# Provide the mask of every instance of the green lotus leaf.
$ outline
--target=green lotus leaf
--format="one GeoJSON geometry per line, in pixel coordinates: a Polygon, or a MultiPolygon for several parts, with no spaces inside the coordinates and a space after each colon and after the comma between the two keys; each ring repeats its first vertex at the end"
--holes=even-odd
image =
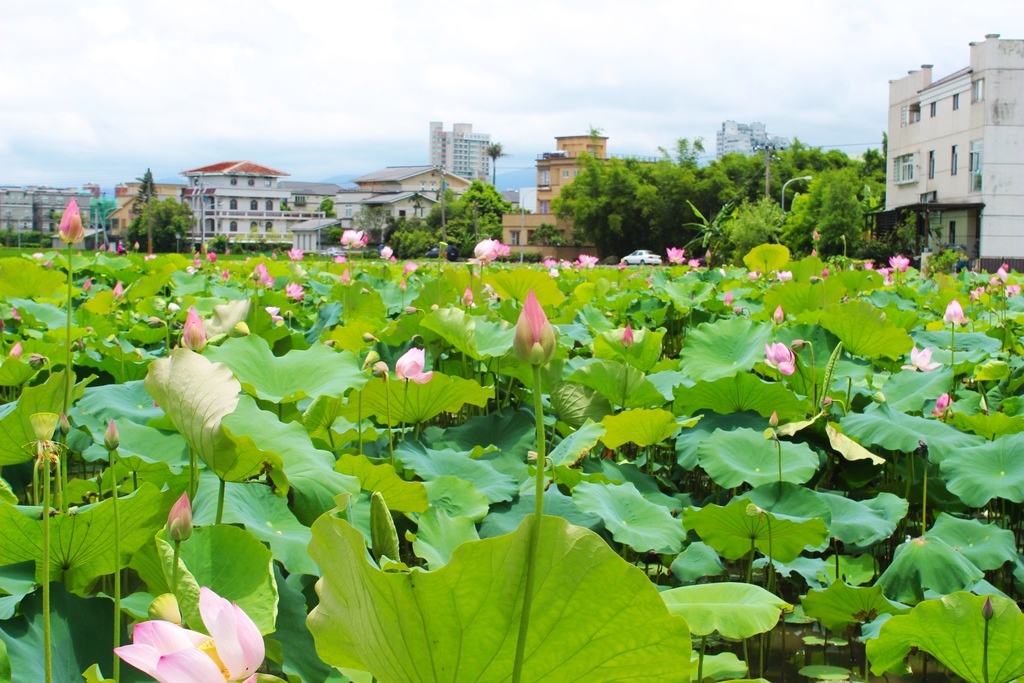
{"type": "MultiPolygon", "coordinates": [[[[118,450],[118,459],[131,470],[138,471],[146,464],[164,464],[175,474],[180,473],[188,464],[188,445],[179,433],[167,432],[135,423],[127,419],[114,420],[120,439],[118,450]]],[[[92,435],[95,440],[97,460],[107,461],[109,454],[103,446],[104,432],[97,431],[92,435]]],[[[87,459],[92,460],[88,453],[84,453],[87,459]]]]}
{"type": "Polygon", "coordinates": [[[572,466],[579,462],[605,435],[606,427],[602,424],[595,424],[588,421],[579,428],[556,445],[547,456],[555,466],[572,466]]]}
{"type": "Polygon", "coordinates": [[[414,473],[422,479],[429,481],[444,476],[454,476],[470,483],[485,496],[490,503],[511,500],[519,491],[518,482],[509,475],[501,473],[488,461],[474,458],[472,452],[460,452],[450,449],[431,449],[414,442],[406,441],[395,449],[395,460],[400,461],[406,471],[414,473]]]}
{"type": "Polygon", "coordinates": [[[933,400],[942,394],[949,391],[952,381],[952,370],[947,366],[929,372],[909,371],[900,372],[887,379],[882,388],[882,392],[888,405],[894,410],[901,412],[920,412],[927,401],[933,400]]]}
{"type": "Polygon", "coordinates": [[[777,517],[769,512],[760,510],[748,500],[737,498],[724,507],[712,504],[699,509],[691,507],[683,511],[683,523],[685,528],[695,531],[703,541],[729,560],[736,560],[749,554],[752,546],[765,555],[771,551],[773,561],[787,563],[793,561],[806,546],[817,547],[828,538],[828,530],[823,519],[814,519],[797,522],[777,517]]]}
{"type": "Polygon", "coordinates": [[[962,431],[968,431],[993,441],[1002,436],[1024,432],[1024,415],[1010,416],[1002,412],[967,414],[958,412],[954,412],[952,416],[952,423],[962,431]]]}
{"type": "Polygon", "coordinates": [[[828,505],[831,514],[830,531],[831,536],[846,544],[862,547],[868,547],[891,536],[895,531],[897,525],[907,512],[907,501],[889,493],[881,493],[871,501],[860,501],[835,493],[820,491],[817,496],[828,505]],[[880,506],[872,507],[872,503],[884,497],[887,503],[902,505],[902,514],[895,518],[888,516],[880,506]]]}
{"type": "MultiPolygon", "coordinates": [[[[35,446],[36,436],[30,422],[31,415],[38,413],[51,413],[60,414],[63,410],[67,377],[65,371],[59,371],[51,375],[44,384],[24,388],[16,406],[0,419],[0,466],[11,465],[28,461],[35,456],[35,446]]],[[[74,390],[75,397],[81,396],[85,388],[84,383],[79,383],[74,390]]]]}
{"type": "MultiPolygon", "coordinates": [[[[526,560],[533,517],[528,517],[513,534],[459,545],[446,566],[432,572],[383,573],[368,561],[363,535],[346,522],[326,515],[314,524],[311,554],[325,572],[317,587],[321,599],[307,620],[322,659],[333,666],[369,671],[377,680],[412,683],[451,683],[468,680],[484,683],[507,681],[514,657],[524,589],[526,560]],[[402,647],[394,648],[394,634],[402,634],[402,647]]],[[[655,587],[642,572],[619,559],[600,537],[557,518],[544,517],[535,567],[535,589],[522,678],[536,683],[586,679],[590,683],[676,681],[689,676],[691,644],[685,620],[670,615],[655,587]]]]}
{"type": "MultiPolygon", "coordinates": [[[[616,449],[625,443],[633,443],[641,447],[656,445],[669,438],[682,426],[673,413],[660,409],[633,409],[605,417],[602,422],[607,433],[601,439],[608,448],[616,449]]],[[[694,419],[691,424],[697,424],[694,419]]]]}
{"type": "Polygon", "coordinates": [[[753,412],[747,412],[728,415],[722,415],[715,413],[701,413],[701,420],[690,429],[680,430],[675,439],[676,460],[680,467],[690,471],[697,466],[697,451],[703,440],[717,429],[725,431],[741,428],[763,429],[767,423],[765,419],[753,412]]]}
{"type": "MultiPolygon", "coordinates": [[[[466,404],[482,407],[494,396],[493,387],[481,387],[476,381],[447,375],[434,371],[432,379],[425,384],[391,379],[386,382],[378,379],[368,382],[361,390],[364,415],[374,415],[379,423],[393,427],[403,423],[416,424],[428,421],[444,412],[456,413],[466,404]],[[390,422],[388,418],[388,394],[390,394],[390,422]]],[[[350,397],[350,410],[356,401],[356,397],[350,397]]]]}
{"type": "MultiPolygon", "coordinates": [[[[282,669],[287,674],[300,677],[298,680],[311,682],[340,683],[344,680],[337,671],[320,660],[316,653],[314,640],[306,625],[307,609],[304,594],[291,586],[282,574],[279,567],[275,566],[275,580],[278,590],[278,610],[275,632],[265,639],[276,641],[283,655],[282,669]]],[[[268,642],[268,652],[273,649],[268,642]]]]}
{"type": "Polygon", "coordinates": [[[448,563],[452,553],[462,543],[479,540],[479,536],[473,521],[467,517],[450,517],[441,509],[432,507],[420,515],[415,539],[413,541],[413,549],[416,555],[425,561],[430,570],[436,570],[448,563]]]}
{"type": "Polygon", "coordinates": [[[591,387],[575,382],[562,382],[552,389],[550,395],[551,408],[558,419],[572,427],[578,428],[588,421],[599,422],[607,415],[613,412],[610,401],[591,387]]]}
{"type": "Polygon", "coordinates": [[[566,378],[567,382],[574,382],[588,386],[595,390],[612,404],[625,409],[655,407],[663,405],[665,400],[661,393],[646,379],[644,374],[635,368],[616,361],[609,360],[590,363],[584,366],[566,378]]]}
{"type": "Polygon", "coordinates": [[[530,269],[519,268],[514,270],[485,273],[481,278],[484,283],[492,285],[497,294],[503,297],[514,299],[521,304],[525,301],[529,291],[533,290],[535,296],[542,307],[553,307],[561,304],[565,297],[559,289],[556,281],[547,272],[530,269]]]}
{"type": "Polygon", "coordinates": [[[1024,502],[1024,458],[1020,457],[1024,443],[1024,434],[1015,434],[952,452],[941,462],[940,468],[948,489],[967,505],[973,507],[983,507],[994,498],[1001,498],[1016,503],[1024,502]]]}
{"type": "Polygon", "coordinates": [[[750,373],[740,373],[732,377],[727,377],[711,382],[700,381],[691,387],[681,386],[676,388],[672,411],[679,415],[692,415],[701,410],[711,410],[722,415],[747,411],[753,411],[767,418],[775,411],[782,423],[804,418],[812,409],[809,400],[801,399],[779,382],[767,382],[750,373]]]}
{"type": "Polygon", "coordinates": [[[741,640],[772,630],[777,623],[783,610],[793,607],[780,598],[758,586],[746,583],[724,582],[685,586],[664,591],[661,595],[671,613],[684,617],[692,635],[705,636],[717,632],[725,638],[741,640]]]}
{"type": "Polygon", "coordinates": [[[906,615],[893,617],[883,624],[878,638],[868,640],[866,653],[873,673],[879,675],[899,667],[913,647],[929,653],[956,675],[969,682],[1007,683],[1024,676],[1024,650],[1021,646],[1020,635],[1024,630],[1024,616],[1012,600],[996,596],[989,598],[958,592],[940,599],[923,601],[906,615]],[[987,677],[984,670],[986,621],[982,615],[982,609],[987,599],[992,600],[993,616],[988,622],[987,677]]]}
{"type": "Polygon", "coordinates": [[[628,347],[623,347],[621,340],[624,328],[604,331],[595,338],[593,344],[595,358],[617,360],[632,366],[644,373],[648,373],[661,358],[662,354],[662,344],[665,332],[642,328],[634,330],[634,343],[628,347]]]}
{"type": "Polygon", "coordinates": [[[858,556],[842,555],[838,556],[838,563],[835,554],[823,559],[824,564],[818,572],[818,576],[825,577],[826,585],[842,581],[854,586],[859,586],[870,582],[876,577],[876,565],[874,557],[868,554],[858,556]]]}
{"type": "Polygon", "coordinates": [[[697,450],[698,463],[705,470],[715,483],[724,488],[733,488],[745,483],[755,487],[774,482],[782,481],[800,484],[810,480],[817,470],[819,462],[817,455],[805,444],[765,439],[762,433],[749,429],[742,428],[731,431],[717,430],[703,441],[697,450]],[[781,474],[779,462],[779,447],[781,447],[781,474]]]}
{"type": "MultiPolygon", "coordinates": [[[[512,533],[523,520],[534,511],[536,496],[524,493],[510,502],[495,504],[480,525],[479,533],[483,539],[512,533]]],[[[599,517],[584,513],[577,507],[572,498],[562,493],[557,486],[549,486],[544,493],[544,512],[546,516],[555,516],[563,518],[571,524],[597,531],[601,530],[603,523],[599,517]]]]}
{"type": "Polygon", "coordinates": [[[849,669],[842,667],[827,665],[811,665],[800,668],[798,672],[800,676],[814,680],[831,681],[846,681],[851,680],[851,673],[849,669]]]}
{"type": "MultiPolygon", "coordinates": [[[[797,315],[805,311],[817,311],[842,301],[846,293],[846,288],[840,280],[834,276],[813,282],[800,281],[795,271],[793,280],[780,283],[765,292],[763,309],[774,312],[780,305],[786,315],[797,315]]],[[[814,274],[820,277],[822,269],[818,268],[814,274]]]]}
{"type": "Polygon", "coordinates": [[[818,620],[836,635],[843,636],[850,635],[849,630],[852,625],[871,622],[881,614],[904,614],[910,609],[894,603],[883,597],[881,585],[868,588],[853,588],[843,581],[836,581],[824,590],[810,590],[802,600],[805,614],[818,620]]]}
{"type": "Polygon", "coordinates": [[[667,508],[646,500],[633,484],[628,482],[620,485],[605,485],[581,482],[573,490],[573,500],[582,512],[592,514],[601,518],[615,540],[631,547],[638,552],[650,551],[676,553],[680,551],[687,535],[678,519],[673,517],[667,508]]]}
{"type": "Polygon", "coordinates": [[[672,563],[671,568],[672,576],[679,581],[685,583],[692,582],[705,577],[718,576],[726,572],[726,568],[717,552],[709,546],[698,540],[689,544],[686,548],[672,563]]]}
{"type": "Polygon", "coordinates": [[[928,533],[928,537],[941,539],[965,557],[979,569],[985,571],[998,569],[1008,562],[1014,562],[1018,559],[1013,531],[999,528],[996,524],[985,524],[975,519],[958,519],[942,511],[928,533]]]}
{"type": "MultiPolygon", "coordinates": [[[[732,652],[722,652],[714,655],[705,654],[701,671],[704,679],[709,679],[716,681],[737,679],[747,674],[749,666],[732,652]]],[[[699,659],[699,653],[695,651],[692,658],[695,667],[699,659]]]]}
{"type": "Polygon", "coordinates": [[[506,324],[502,325],[484,320],[471,315],[459,308],[449,307],[430,312],[426,315],[421,323],[421,327],[435,333],[460,352],[469,357],[479,360],[494,357],[501,357],[510,351],[515,333],[515,328],[506,324]]]}
{"type": "Polygon", "coordinates": [[[914,343],[906,331],[885,319],[881,311],[866,301],[851,301],[830,306],[821,313],[819,324],[837,336],[843,343],[844,351],[855,356],[864,356],[874,359],[885,357],[897,361],[910,351],[914,343]]]}
{"type": "Polygon", "coordinates": [[[66,275],[58,270],[43,267],[23,258],[2,258],[0,262],[0,296],[9,299],[33,299],[49,297],[63,290],[67,287],[66,275]]]}
{"type": "Polygon", "coordinates": [[[234,373],[244,390],[258,398],[276,403],[292,402],[321,395],[336,397],[344,395],[349,389],[362,387],[367,381],[367,374],[361,370],[357,357],[350,352],[337,352],[322,344],[316,344],[305,350],[292,350],[282,356],[274,356],[266,340],[259,336],[251,335],[229,340],[219,347],[211,347],[204,354],[210,361],[223,363],[234,373]]]}
{"type": "Polygon", "coordinates": [[[750,250],[743,258],[744,264],[752,271],[756,270],[762,273],[768,273],[782,269],[790,260],[790,250],[782,244],[762,244],[750,250]]]}
{"type": "Polygon", "coordinates": [[[1010,370],[1009,366],[1006,362],[998,360],[992,360],[982,365],[976,367],[974,371],[974,377],[975,381],[996,381],[1006,379],[1010,376],[1010,370]]]}
{"type": "Polygon", "coordinates": [[[941,463],[943,459],[964,449],[983,444],[984,439],[975,435],[966,434],[938,420],[904,414],[895,410],[884,404],[879,404],[861,413],[850,413],[840,422],[843,432],[865,443],[879,446],[886,449],[911,453],[918,449],[922,440],[929,446],[928,459],[934,463],[941,463]]]}
{"type": "Polygon", "coordinates": [[[772,513],[775,517],[798,522],[817,518],[823,520],[828,526],[831,522],[831,510],[818,492],[807,487],[792,483],[784,482],[780,485],[776,480],[744,493],[740,496],[752,502],[760,508],[772,513]]]}
{"type": "Polygon", "coordinates": [[[0,361],[0,386],[9,387],[19,387],[25,384],[37,374],[38,370],[34,368],[26,359],[14,358],[9,357],[0,361]]]}
{"type": "Polygon", "coordinates": [[[250,309],[250,299],[239,299],[222,304],[214,306],[210,317],[203,321],[204,329],[209,338],[221,334],[228,334],[232,332],[237,324],[246,320],[250,309]]]}
{"type": "Polygon", "coordinates": [[[770,324],[756,322],[746,317],[722,318],[713,323],[702,323],[687,335],[685,346],[680,355],[680,370],[692,380],[713,381],[749,371],[757,361],[764,361],[765,345],[772,337],[774,327],[770,324]]]}
{"type": "Polygon", "coordinates": [[[460,451],[470,451],[477,447],[495,447],[501,452],[517,458],[525,462],[527,452],[532,449],[536,440],[536,427],[533,413],[524,409],[516,410],[510,406],[502,410],[470,418],[460,425],[447,428],[435,445],[443,444],[460,451]]]}
{"type": "MultiPolygon", "coordinates": [[[[30,299],[12,298],[9,303],[20,311],[25,324],[32,329],[38,329],[61,330],[66,329],[66,310],[51,303],[39,302],[30,299]]],[[[77,336],[81,336],[80,330],[77,336]]]]}
{"type": "Polygon", "coordinates": [[[427,481],[424,485],[427,491],[430,506],[435,507],[445,512],[452,518],[467,517],[476,522],[483,520],[488,514],[489,503],[486,497],[470,482],[450,475],[443,475],[427,481]]]}
{"type": "Polygon", "coordinates": [[[425,512],[428,508],[427,490],[421,482],[412,482],[401,478],[389,463],[374,464],[364,455],[341,454],[334,469],[344,474],[356,477],[359,481],[361,489],[370,492],[381,492],[390,510],[402,512],[425,512]]]}
{"type": "Polygon", "coordinates": [[[892,562],[879,578],[877,583],[889,598],[904,603],[915,603],[923,600],[925,590],[930,589],[940,594],[948,594],[965,589],[983,578],[983,573],[964,556],[939,538],[930,536],[912,539],[898,546],[894,554],[892,562]]]}
{"type": "MultiPolygon", "coordinates": [[[[81,594],[88,593],[96,579],[126,566],[133,553],[152,539],[153,535],[165,524],[170,504],[156,488],[149,484],[142,484],[137,491],[120,499],[121,533],[120,559],[115,554],[114,517],[112,498],[93,505],[79,507],[74,514],[61,514],[51,518],[49,579],[53,581],[63,580],[68,589],[81,594]]],[[[6,540],[0,546],[0,566],[29,561],[35,561],[37,581],[42,581],[46,575],[43,566],[43,524],[40,518],[41,509],[2,504],[0,508],[0,536],[6,540]]]]}

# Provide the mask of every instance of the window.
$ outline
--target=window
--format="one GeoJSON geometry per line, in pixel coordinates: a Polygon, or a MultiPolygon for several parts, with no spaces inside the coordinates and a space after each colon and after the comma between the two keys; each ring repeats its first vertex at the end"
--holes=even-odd
{"type": "Polygon", "coordinates": [[[401,217],[405,217],[406,215],[406,210],[402,209],[399,209],[398,212],[398,216],[401,217]]]}
{"type": "Polygon", "coordinates": [[[573,174],[574,177],[578,176],[580,171],[578,170],[580,169],[574,169],[573,174]]]}
{"type": "Polygon", "coordinates": [[[538,213],[543,214],[549,214],[549,200],[541,200],[538,204],[538,213]]]}
{"type": "Polygon", "coordinates": [[[951,149],[951,168],[950,173],[953,177],[958,174],[958,145],[953,145],[951,149]]]}
{"type": "Polygon", "coordinates": [[[920,121],[920,103],[915,104],[902,107],[901,112],[901,127],[909,125],[920,121]]]}
{"type": "Polygon", "coordinates": [[[236,221],[231,221],[229,225],[229,228],[230,232],[237,232],[238,225],[236,221]]]}
{"type": "Polygon", "coordinates": [[[229,203],[229,209],[232,210],[237,210],[238,206],[238,203],[236,199],[231,199],[229,203]]]}
{"type": "Polygon", "coordinates": [[[984,79],[978,79],[972,83],[972,102],[978,102],[983,100],[984,92],[984,79]]]}
{"type": "Polygon", "coordinates": [[[199,179],[200,178],[197,177],[193,178],[192,185],[194,186],[198,186],[199,184],[199,179]]]}
{"type": "Polygon", "coordinates": [[[258,230],[258,224],[255,220],[250,223],[250,231],[253,232],[257,232],[258,230]]]}
{"type": "Polygon", "coordinates": [[[562,177],[564,178],[568,178],[570,177],[570,173],[568,169],[564,169],[566,170],[562,170],[562,177]]]}
{"type": "Polygon", "coordinates": [[[345,209],[345,217],[347,218],[351,218],[353,214],[353,208],[351,204],[346,204],[345,209]]]}
{"type": "Polygon", "coordinates": [[[48,196],[43,196],[42,201],[43,204],[49,204],[50,202],[50,197],[48,196]]]}
{"type": "Polygon", "coordinates": [[[248,179],[248,185],[250,186],[254,186],[255,182],[254,179],[250,179],[252,178],[248,179]]]}
{"type": "Polygon", "coordinates": [[[935,151],[929,151],[928,156],[928,179],[934,179],[935,175],[935,151]]]}
{"type": "Polygon", "coordinates": [[[510,231],[510,246],[519,246],[520,242],[520,230],[510,231]]]}
{"type": "Polygon", "coordinates": [[[937,115],[937,102],[932,102],[930,105],[930,117],[933,118],[937,115]]]}
{"type": "Polygon", "coordinates": [[[230,181],[230,183],[232,186],[237,185],[237,178],[231,178],[230,181]]]}
{"type": "Polygon", "coordinates": [[[296,206],[305,206],[307,202],[306,196],[300,195],[296,195],[294,198],[294,202],[296,206]]]}
{"type": "Polygon", "coordinates": [[[915,182],[915,154],[909,154],[897,157],[893,161],[893,176],[895,184],[899,184],[915,182]]]}
{"type": "Polygon", "coordinates": [[[982,190],[983,140],[975,140],[970,142],[969,168],[971,176],[970,183],[970,192],[979,192],[982,190]]]}
{"type": "Polygon", "coordinates": [[[271,200],[266,200],[265,204],[265,208],[268,212],[273,210],[273,201],[271,200]]]}
{"type": "Polygon", "coordinates": [[[265,224],[265,229],[268,231],[273,231],[273,222],[269,221],[268,220],[265,224]]]}
{"type": "Polygon", "coordinates": [[[250,210],[254,211],[258,210],[258,201],[254,199],[250,201],[250,210]]]}
{"type": "Polygon", "coordinates": [[[265,179],[264,182],[264,186],[267,187],[271,187],[272,183],[273,182],[269,179],[265,179]]]}
{"type": "Polygon", "coordinates": [[[952,109],[954,110],[958,110],[959,108],[959,97],[960,97],[959,93],[957,93],[952,96],[952,109]]]}
{"type": "Polygon", "coordinates": [[[956,244],[956,222],[951,220],[949,224],[948,241],[949,244],[956,244]]]}
{"type": "Polygon", "coordinates": [[[550,177],[549,170],[541,170],[539,178],[539,186],[546,186],[550,185],[550,177]]]}

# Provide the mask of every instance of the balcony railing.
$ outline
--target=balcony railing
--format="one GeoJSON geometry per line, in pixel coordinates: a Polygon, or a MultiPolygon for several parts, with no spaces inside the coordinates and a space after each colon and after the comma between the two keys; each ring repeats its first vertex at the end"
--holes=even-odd
{"type": "Polygon", "coordinates": [[[276,211],[229,210],[208,208],[200,211],[203,217],[209,219],[237,218],[266,219],[313,219],[325,217],[323,212],[276,211]]]}

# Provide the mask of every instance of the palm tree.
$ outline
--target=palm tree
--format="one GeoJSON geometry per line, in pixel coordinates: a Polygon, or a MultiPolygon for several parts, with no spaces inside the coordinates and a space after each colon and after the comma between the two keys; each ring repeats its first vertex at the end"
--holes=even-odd
{"type": "Polygon", "coordinates": [[[503,146],[500,142],[488,145],[484,152],[492,160],[492,185],[496,185],[496,166],[498,158],[508,156],[503,150],[503,146]]]}

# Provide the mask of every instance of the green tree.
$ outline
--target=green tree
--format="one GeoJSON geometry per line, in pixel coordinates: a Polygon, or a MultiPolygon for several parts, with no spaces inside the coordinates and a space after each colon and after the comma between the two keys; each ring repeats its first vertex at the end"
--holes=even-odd
{"type": "Polygon", "coordinates": [[[799,197],[794,203],[793,210],[784,229],[784,241],[795,253],[809,253],[813,247],[812,233],[817,230],[820,236],[817,246],[820,256],[825,257],[845,254],[851,256],[858,254],[861,247],[863,228],[863,211],[858,193],[863,187],[853,167],[822,173],[812,181],[808,195],[799,197]]]}
{"type": "Polygon", "coordinates": [[[387,220],[391,213],[390,208],[380,205],[368,205],[359,210],[352,219],[352,223],[355,229],[365,231],[368,236],[369,243],[381,243],[383,236],[383,231],[387,224],[387,220]]]}
{"type": "Polygon", "coordinates": [[[541,223],[530,235],[528,243],[532,245],[559,246],[563,246],[567,244],[564,234],[555,224],[547,223],[541,223]]]}
{"type": "MultiPolygon", "coordinates": [[[[494,186],[475,179],[462,195],[457,200],[449,188],[446,197],[446,235],[448,243],[459,245],[463,254],[468,254],[478,239],[500,239],[502,235],[502,218],[504,214],[512,212],[512,205],[503,199],[494,186]]],[[[440,235],[441,217],[440,205],[435,205],[426,219],[426,226],[440,235]]]]}
{"type": "Polygon", "coordinates": [[[321,201],[317,211],[323,212],[326,218],[336,218],[337,214],[334,205],[334,201],[330,198],[326,198],[321,201]]]}
{"type": "Polygon", "coordinates": [[[394,221],[389,234],[388,242],[394,251],[394,255],[400,259],[410,259],[421,258],[427,250],[437,245],[439,241],[439,229],[431,229],[424,220],[416,217],[409,218],[401,217],[394,221]]]}
{"type": "MultiPolygon", "coordinates": [[[[143,206],[149,208],[156,197],[157,192],[151,171],[148,167],[147,170],[141,178],[137,178],[140,184],[136,195],[135,206],[136,211],[141,213],[143,206]]],[[[146,236],[147,238],[147,253],[152,255],[154,246],[153,241],[153,226],[150,222],[147,226],[146,236]]],[[[152,215],[148,210],[145,214],[152,215]]]]}
{"type": "Polygon", "coordinates": [[[169,198],[162,200],[156,200],[142,207],[142,212],[133,219],[128,228],[128,243],[136,242],[152,234],[153,245],[154,251],[165,252],[173,252],[176,245],[175,234],[185,234],[188,230],[191,218],[191,211],[188,205],[180,203],[173,198],[169,198]]]}
{"type": "Polygon", "coordinates": [[[785,220],[781,207],[772,199],[763,197],[756,202],[745,202],[737,208],[735,214],[728,224],[727,232],[732,248],[733,263],[741,263],[744,255],[760,244],[777,242],[781,228],[785,220]]]}
{"type": "Polygon", "coordinates": [[[485,155],[491,159],[492,167],[492,185],[496,185],[496,174],[497,160],[502,157],[508,156],[503,150],[503,145],[500,143],[492,143],[485,148],[485,155]]]}

